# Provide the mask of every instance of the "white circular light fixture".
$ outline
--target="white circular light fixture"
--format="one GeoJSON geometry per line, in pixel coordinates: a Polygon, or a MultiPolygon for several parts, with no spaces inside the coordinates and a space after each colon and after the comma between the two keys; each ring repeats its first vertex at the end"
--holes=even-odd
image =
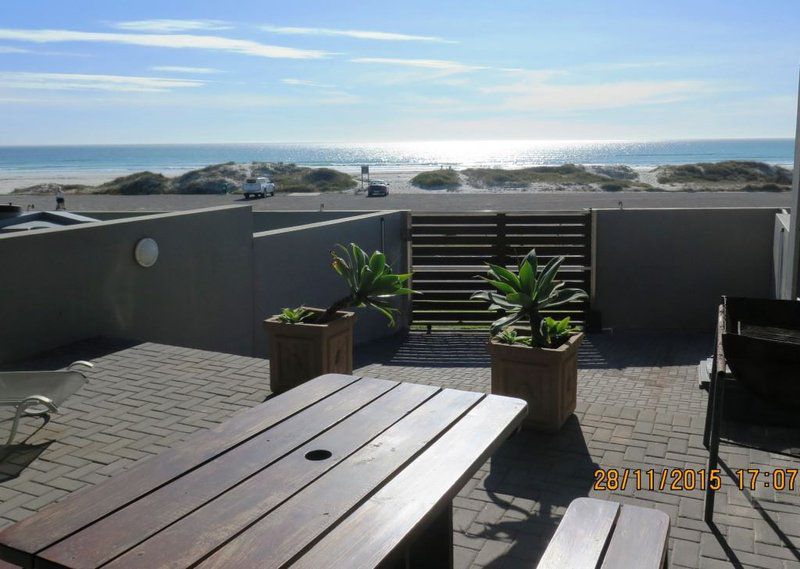
{"type": "Polygon", "coordinates": [[[159,253],[158,243],[153,239],[148,237],[140,239],[135,246],[134,255],[136,262],[143,267],[151,267],[156,263],[159,253]]]}

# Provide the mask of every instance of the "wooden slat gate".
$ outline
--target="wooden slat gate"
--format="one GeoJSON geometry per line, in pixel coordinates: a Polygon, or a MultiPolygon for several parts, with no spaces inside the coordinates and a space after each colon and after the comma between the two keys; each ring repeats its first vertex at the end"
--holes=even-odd
{"type": "MultiPolygon", "coordinates": [[[[412,304],[412,323],[416,326],[472,327],[476,325],[485,326],[497,317],[496,313],[488,311],[486,303],[468,299],[474,291],[492,288],[476,277],[486,273],[486,262],[512,267],[516,265],[524,254],[534,247],[542,265],[554,256],[564,255],[566,260],[557,276],[566,286],[582,288],[591,294],[592,278],[591,211],[562,213],[504,213],[412,214],[411,228],[413,287],[423,293],[414,297],[412,304]]],[[[589,301],[563,305],[545,313],[558,318],[569,316],[576,325],[586,325],[589,301]]]]}

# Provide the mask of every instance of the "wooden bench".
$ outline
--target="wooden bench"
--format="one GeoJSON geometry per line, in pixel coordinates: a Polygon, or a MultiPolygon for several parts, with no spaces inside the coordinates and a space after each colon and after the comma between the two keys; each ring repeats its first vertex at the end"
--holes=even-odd
{"type": "Polygon", "coordinates": [[[627,569],[633,567],[640,569],[659,569],[667,566],[667,551],[670,520],[666,514],[657,510],[619,504],[614,502],[588,498],[578,498],[571,503],[539,563],[538,569],[627,569]]]}

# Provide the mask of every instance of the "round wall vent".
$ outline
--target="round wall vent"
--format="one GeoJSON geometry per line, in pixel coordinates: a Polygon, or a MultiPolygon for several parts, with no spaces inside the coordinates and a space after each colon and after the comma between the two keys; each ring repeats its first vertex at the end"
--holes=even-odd
{"type": "Polygon", "coordinates": [[[134,254],[136,262],[143,267],[151,267],[156,263],[159,253],[158,243],[153,239],[148,237],[139,240],[136,244],[134,254]]]}

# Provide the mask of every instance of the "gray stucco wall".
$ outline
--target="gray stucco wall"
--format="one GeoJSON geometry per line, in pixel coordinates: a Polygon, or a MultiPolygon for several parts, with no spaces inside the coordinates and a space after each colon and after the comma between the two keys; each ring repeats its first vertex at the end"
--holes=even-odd
{"type": "Polygon", "coordinates": [[[715,322],[716,307],[722,294],[770,298],[773,292],[773,237],[776,208],[743,209],[676,209],[596,210],[596,296],[594,308],[601,312],[603,327],[618,329],[712,329],[715,322]]]}
{"type": "MultiPolygon", "coordinates": [[[[260,232],[286,228],[355,216],[359,216],[370,212],[360,211],[310,211],[253,211],[254,232],[260,232]]],[[[310,203],[313,203],[313,198],[309,197],[310,203]]]]}
{"type": "MultiPolygon", "coordinates": [[[[253,211],[253,232],[260,232],[291,227],[361,215],[371,212],[359,211],[329,210],[327,211],[308,210],[304,211],[253,211]]],[[[97,211],[93,212],[83,212],[83,214],[101,220],[107,220],[124,219],[157,213],[169,213],[164,212],[121,211],[97,211]]]]}
{"type": "Polygon", "coordinates": [[[100,223],[92,223],[65,228],[0,236],[0,258],[3,268],[0,284],[0,361],[14,359],[95,335],[109,335],[249,355],[252,345],[252,217],[249,207],[228,206],[197,211],[153,215],[100,223]],[[152,268],[143,268],[134,262],[133,252],[136,242],[143,237],[152,237],[159,243],[159,260],[152,268]]]}
{"type": "MultiPolygon", "coordinates": [[[[404,271],[407,266],[406,244],[402,237],[406,212],[378,212],[336,221],[329,221],[298,227],[254,234],[253,242],[254,276],[254,353],[258,356],[267,356],[267,341],[261,322],[267,317],[279,313],[282,308],[303,305],[318,307],[326,307],[346,294],[346,287],[340,277],[330,267],[330,252],[338,242],[344,245],[354,242],[369,252],[381,248],[381,219],[384,220],[384,251],[395,272],[404,271]]],[[[380,314],[364,309],[358,309],[355,333],[355,344],[396,333],[397,330],[388,327],[387,322],[380,314]]]]}

